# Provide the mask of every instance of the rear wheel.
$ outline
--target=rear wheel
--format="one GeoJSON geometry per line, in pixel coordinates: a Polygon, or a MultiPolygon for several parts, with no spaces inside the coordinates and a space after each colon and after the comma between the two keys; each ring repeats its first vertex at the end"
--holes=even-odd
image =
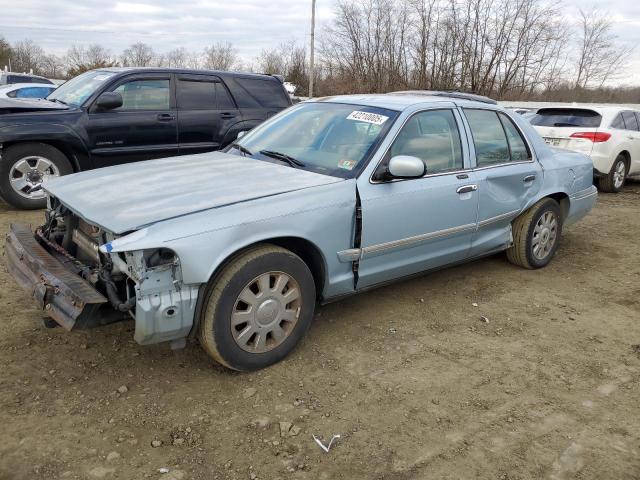
{"type": "Polygon", "coordinates": [[[242,253],[226,266],[209,287],[200,321],[199,337],[204,350],[217,362],[231,369],[245,371],[260,369],[276,363],[290,353],[309,328],[315,308],[315,286],[312,274],[304,261],[288,250],[273,245],[262,245],[242,253]]]}
{"type": "Polygon", "coordinates": [[[19,209],[33,209],[44,208],[46,204],[45,194],[41,187],[44,181],[51,178],[72,173],[72,167],[66,156],[59,150],[49,144],[35,143],[15,144],[3,150],[0,162],[0,195],[2,199],[12,206],[19,209]]]}
{"type": "Polygon", "coordinates": [[[606,175],[598,179],[598,186],[601,191],[605,192],[616,193],[621,190],[625,183],[628,171],[627,170],[626,158],[622,155],[618,155],[612,166],[610,172],[606,175]]]}
{"type": "Polygon", "coordinates": [[[513,245],[506,251],[507,257],[510,262],[525,268],[532,269],[541,268],[547,265],[553,257],[558,247],[562,230],[562,221],[559,203],[550,198],[543,198],[513,222],[512,230],[513,234],[513,245]]]}

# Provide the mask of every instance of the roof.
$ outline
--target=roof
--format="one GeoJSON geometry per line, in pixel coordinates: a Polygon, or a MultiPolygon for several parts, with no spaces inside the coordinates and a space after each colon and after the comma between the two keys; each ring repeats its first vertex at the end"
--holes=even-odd
{"type": "Polygon", "coordinates": [[[433,104],[437,103],[450,104],[480,105],[487,106],[487,102],[482,102],[465,98],[458,98],[443,96],[441,92],[419,92],[401,92],[385,94],[363,94],[332,96],[316,98],[310,101],[323,102],[344,103],[358,105],[363,105],[399,111],[403,110],[414,105],[423,104],[433,104]]]}
{"type": "Polygon", "coordinates": [[[165,67],[102,67],[95,70],[117,73],[134,73],[138,72],[155,73],[197,74],[210,74],[220,76],[240,76],[245,77],[272,78],[281,79],[276,75],[260,74],[254,73],[236,72],[216,70],[198,69],[175,68],[165,67]]]}

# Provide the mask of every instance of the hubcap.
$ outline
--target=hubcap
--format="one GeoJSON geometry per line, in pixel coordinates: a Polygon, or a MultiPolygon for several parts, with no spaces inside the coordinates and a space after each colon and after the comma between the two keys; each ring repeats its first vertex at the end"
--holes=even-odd
{"type": "Polygon", "coordinates": [[[40,156],[28,156],[18,160],[11,168],[9,175],[10,184],[15,192],[24,197],[30,199],[40,199],[45,197],[44,191],[40,187],[43,181],[53,177],[57,177],[61,175],[55,164],[48,159],[40,156]]]}
{"type": "Polygon", "coordinates": [[[239,347],[250,353],[265,353],[275,348],[285,340],[293,330],[298,320],[302,303],[302,299],[299,286],[294,278],[283,272],[268,272],[258,276],[245,286],[237,298],[231,318],[231,329],[234,339],[239,347]]]}
{"type": "Polygon", "coordinates": [[[614,183],[615,188],[621,188],[624,182],[626,173],[626,167],[624,162],[620,161],[617,164],[613,173],[613,177],[614,183]]]}
{"type": "Polygon", "coordinates": [[[544,260],[551,252],[556,242],[557,236],[557,228],[558,224],[556,216],[553,212],[547,210],[539,219],[534,228],[532,243],[533,254],[537,259],[544,260]]]}

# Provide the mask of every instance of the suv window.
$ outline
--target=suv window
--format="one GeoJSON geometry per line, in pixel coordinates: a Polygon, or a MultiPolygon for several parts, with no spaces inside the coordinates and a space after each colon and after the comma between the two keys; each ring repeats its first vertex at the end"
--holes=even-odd
{"type": "Polygon", "coordinates": [[[623,111],[622,114],[624,121],[627,130],[637,131],[640,130],[640,129],[637,122],[636,117],[632,111],[623,111]]]}
{"type": "Polygon", "coordinates": [[[236,109],[236,106],[227,89],[222,83],[216,83],[216,89],[218,109],[223,110],[227,110],[236,109]]]}
{"type": "Polygon", "coordinates": [[[626,129],[626,126],[622,116],[622,113],[619,113],[614,119],[611,124],[611,128],[620,129],[626,129]]]}
{"type": "Polygon", "coordinates": [[[216,83],[212,81],[207,81],[185,80],[181,79],[178,81],[177,98],[178,108],[189,110],[216,110],[216,83]]]}
{"type": "Polygon", "coordinates": [[[391,147],[389,158],[399,155],[408,155],[418,157],[425,163],[427,174],[463,169],[463,162],[461,142],[458,126],[452,111],[448,110],[433,110],[418,113],[411,117],[402,128],[391,147]]]}
{"type": "Polygon", "coordinates": [[[510,155],[509,146],[503,125],[495,111],[483,110],[465,109],[465,113],[470,127],[474,143],[477,162],[477,167],[510,162],[510,155]]]}
{"type": "Polygon", "coordinates": [[[120,93],[123,99],[123,105],[115,110],[168,110],[170,107],[170,86],[168,79],[164,80],[134,80],[120,85],[114,91],[120,93]]]}
{"type": "Polygon", "coordinates": [[[260,104],[264,107],[269,108],[285,108],[290,105],[282,84],[276,80],[253,78],[244,78],[240,77],[235,80],[244,90],[260,104]]]}
{"type": "Polygon", "coordinates": [[[600,126],[602,116],[593,110],[576,108],[543,108],[538,110],[536,114],[530,119],[530,123],[535,126],[560,127],[577,127],[596,128],[600,126]]]}

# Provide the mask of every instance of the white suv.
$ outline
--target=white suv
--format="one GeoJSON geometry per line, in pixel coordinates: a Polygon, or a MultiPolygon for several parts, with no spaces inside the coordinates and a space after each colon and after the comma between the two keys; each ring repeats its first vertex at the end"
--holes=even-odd
{"type": "Polygon", "coordinates": [[[600,190],[607,192],[618,192],[623,187],[627,176],[640,175],[640,112],[618,107],[548,107],[539,109],[529,121],[550,145],[587,154],[592,158],[595,176],[600,190]]]}

